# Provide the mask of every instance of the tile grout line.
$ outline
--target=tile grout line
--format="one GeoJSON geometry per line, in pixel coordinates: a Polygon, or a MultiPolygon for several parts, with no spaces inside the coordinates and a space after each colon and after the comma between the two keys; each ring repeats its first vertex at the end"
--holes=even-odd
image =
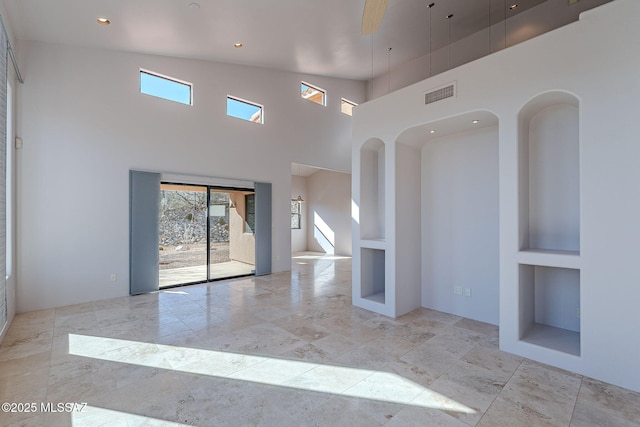
{"type": "Polygon", "coordinates": [[[476,424],[476,425],[480,424],[482,420],[486,415],[495,402],[498,398],[503,393],[505,388],[519,369],[521,368],[523,364],[527,359],[523,358],[518,365],[518,366],[512,373],[502,387],[500,391],[494,398],[482,415],[476,424]]]}
{"type": "Polygon", "coordinates": [[[572,422],[575,415],[575,413],[580,394],[580,392],[583,386],[585,376],[581,375],[580,381],[580,385],[577,390],[576,397],[572,411],[571,416],[569,420],[569,424],[570,426],[572,422]]]}

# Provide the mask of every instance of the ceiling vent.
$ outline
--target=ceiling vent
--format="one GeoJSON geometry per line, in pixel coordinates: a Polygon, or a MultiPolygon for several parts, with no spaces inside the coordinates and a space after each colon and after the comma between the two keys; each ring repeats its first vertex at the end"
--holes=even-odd
{"type": "Polygon", "coordinates": [[[425,105],[431,104],[440,101],[444,100],[448,98],[456,97],[456,86],[455,82],[454,82],[447,85],[429,92],[425,93],[425,105]]]}

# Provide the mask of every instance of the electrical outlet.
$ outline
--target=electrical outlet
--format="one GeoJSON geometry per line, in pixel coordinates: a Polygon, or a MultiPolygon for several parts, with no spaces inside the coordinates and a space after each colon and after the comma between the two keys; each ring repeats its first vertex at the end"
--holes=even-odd
{"type": "Polygon", "coordinates": [[[20,137],[16,137],[15,140],[15,148],[17,149],[21,149],[23,146],[23,142],[21,138],[20,137]]]}
{"type": "Polygon", "coordinates": [[[471,297],[471,288],[465,288],[464,291],[464,296],[467,297],[471,297]]]}
{"type": "Polygon", "coordinates": [[[110,277],[110,280],[113,282],[117,281],[117,275],[114,273],[112,273],[110,277]]]}
{"type": "Polygon", "coordinates": [[[459,286],[455,286],[457,287],[454,287],[454,295],[463,295],[463,288],[459,286]]]}

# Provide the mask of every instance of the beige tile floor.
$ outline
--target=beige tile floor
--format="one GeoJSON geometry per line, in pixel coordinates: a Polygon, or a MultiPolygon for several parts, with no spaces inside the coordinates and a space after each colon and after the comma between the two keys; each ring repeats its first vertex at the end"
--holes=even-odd
{"type": "Polygon", "coordinates": [[[494,426],[640,426],[640,394],[501,352],[497,346],[497,327],[423,308],[395,320],[351,306],[351,260],[297,256],[293,261],[291,272],[178,288],[147,295],[120,298],[18,315],[0,347],[0,402],[36,403],[36,413],[0,413],[0,425],[41,426],[122,426],[175,425],[232,426],[494,426]],[[43,412],[40,403],[87,403],[81,412],[43,412]]]}

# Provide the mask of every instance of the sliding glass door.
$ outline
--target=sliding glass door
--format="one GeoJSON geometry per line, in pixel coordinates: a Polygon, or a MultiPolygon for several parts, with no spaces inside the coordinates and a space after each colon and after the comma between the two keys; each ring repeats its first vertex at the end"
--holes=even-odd
{"type": "Polygon", "coordinates": [[[183,284],[207,281],[207,200],[208,188],[204,186],[162,183],[160,187],[159,238],[159,288],[183,284]]]}
{"type": "Polygon", "coordinates": [[[211,280],[255,274],[255,237],[252,224],[255,211],[251,203],[254,199],[253,190],[241,190],[181,184],[162,183],[160,190],[159,250],[159,288],[203,282],[211,280]]]}
{"type": "Polygon", "coordinates": [[[246,183],[250,188],[164,182],[160,173],[130,170],[130,239],[129,244],[130,266],[130,295],[156,291],[162,288],[205,282],[218,279],[271,273],[271,183],[246,183]]]}

